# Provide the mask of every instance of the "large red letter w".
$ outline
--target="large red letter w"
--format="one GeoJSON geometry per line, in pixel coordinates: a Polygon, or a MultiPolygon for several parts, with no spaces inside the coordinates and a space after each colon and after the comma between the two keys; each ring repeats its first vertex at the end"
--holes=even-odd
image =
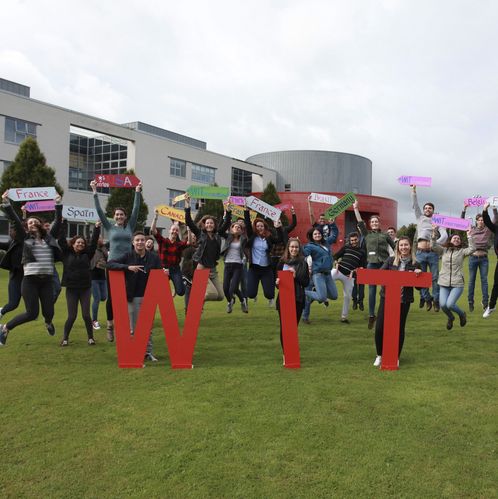
{"type": "Polygon", "coordinates": [[[144,357],[157,306],[159,306],[164,331],[172,368],[192,368],[192,361],[209,273],[209,269],[195,271],[183,333],[180,335],[177,317],[169,287],[169,279],[162,270],[156,269],[151,271],[148,280],[146,290],[133,336],[131,336],[124,278],[124,271],[113,271],[109,272],[116,337],[116,342],[119,368],[142,368],[144,357]]]}
{"type": "Polygon", "coordinates": [[[432,274],[427,272],[421,273],[388,270],[364,269],[357,269],[357,282],[360,284],[372,284],[385,286],[385,303],[383,345],[382,360],[381,369],[392,370],[398,370],[398,356],[400,313],[401,287],[430,287],[432,282],[432,274]]]}

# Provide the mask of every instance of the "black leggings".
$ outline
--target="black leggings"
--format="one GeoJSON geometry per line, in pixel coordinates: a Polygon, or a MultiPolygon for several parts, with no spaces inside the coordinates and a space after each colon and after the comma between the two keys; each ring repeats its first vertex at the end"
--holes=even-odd
{"type": "Polygon", "coordinates": [[[243,297],[239,289],[240,284],[242,276],[242,263],[225,263],[224,270],[223,290],[227,301],[231,301],[235,294],[242,303],[243,297]]]}
{"type": "Polygon", "coordinates": [[[41,303],[42,314],[47,324],[51,324],[54,314],[54,303],[53,280],[53,275],[28,275],[23,278],[21,289],[22,296],[25,304],[26,311],[18,315],[5,325],[9,331],[20,325],[38,319],[40,305],[41,303]]]}
{"type": "Polygon", "coordinates": [[[497,300],[498,296],[498,260],[495,268],[493,288],[492,289],[490,298],[489,307],[491,309],[496,307],[497,300]]]}
{"type": "Polygon", "coordinates": [[[111,298],[110,277],[109,272],[106,268],[106,273],[107,293],[106,310],[107,318],[108,322],[113,320],[112,298],[111,298]]]}
{"type": "Polygon", "coordinates": [[[23,268],[15,270],[9,272],[8,293],[8,303],[1,308],[2,316],[9,312],[16,309],[20,302],[22,296],[21,291],[22,282],[23,278],[23,268]]]}
{"type": "Polygon", "coordinates": [[[70,288],[66,288],[66,296],[68,316],[64,326],[64,339],[67,340],[70,332],[77,316],[78,308],[78,303],[81,303],[82,318],[83,318],[86,328],[88,338],[93,338],[93,331],[90,313],[90,306],[91,288],[80,289],[70,288]]]}
{"type": "MultiPolygon", "coordinates": [[[[380,300],[376,323],[375,334],[375,340],[377,355],[382,356],[384,321],[384,316],[385,300],[382,296],[380,300]]],[[[398,356],[401,354],[405,336],[405,328],[407,316],[410,308],[411,303],[401,303],[400,307],[399,341],[398,356]]]]}
{"type": "Polygon", "coordinates": [[[251,264],[248,271],[247,294],[249,298],[255,298],[258,291],[259,282],[261,281],[265,298],[269,299],[273,299],[275,295],[275,281],[272,266],[260,266],[255,264],[251,264]]]}

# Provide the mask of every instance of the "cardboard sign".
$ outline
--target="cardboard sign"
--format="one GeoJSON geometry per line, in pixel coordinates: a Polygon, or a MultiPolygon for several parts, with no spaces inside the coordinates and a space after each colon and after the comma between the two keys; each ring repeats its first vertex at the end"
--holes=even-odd
{"type": "Polygon", "coordinates": [[[383,270],[358,268],[357,271],[357,284],[372,284],[385,286],[385,296],[383,342],[381,369],[386,370],[398,370],[398,356],[400,324],[400,299],[402,287],[418,287],[427,288],[431,286],[432,282],[432,274],[428,272],[417,273],[413,272],[403,272],[391,270],[383,270]]]}
{"type": "Polygon", "coordinates": [[[156,209],[161,216],[181,222],[185,224],[185,214],[184,210],[177,209],[166,205],[159,205],[154,208],[156,209]]]}
{"type": "Polygon", "coordinates": [[[440,215],[432,215],[432,222],[437,225],[441,227],[458,230],[466,231],[471,227],[471,222],[469,219],[465,219],[459,218],[440,215]]]}
{"type": "Polygon", "coordinates": [[[99,174],[94,178],[97,183],[97,187],[114,188],[134,188],[140,183],[140,179],[134,175],[110,174],[99,174]]]}
{"type": "Polygon", "coordinates": [[[292,204],[290,203],[281,203],[274,206],[282,211],[283,211],[287,209],[291,209],[292,208],[292,204]]]}
{"type": "Polygon", "coordinates": [[[253,196],[246,197],[246,205],[251,209],[269,218],[274,221],[279,221],[281,214],[281,210],[264,202],[257,198],[253,196]]]}
{"type": "Polygon", "coordinates": [[[55,201],[51,200],[46,200],[48,201],[34,201],[26,203],[24,206],[27,212],[31,212],[32,213],[34,212],[53,211],[55,210],[55,201]]]}
{"type": "Polygon", "coordinates": [[[329,219],[334,219],[340,214],[346,210],[350,206],[351,206],[356,199],[354,193],[350,192],[345,195],[341,198],[340,198],[338,202],[329,208],[325,213],[325,217],[329,219]]]}
{"type": "Polygon", "coordinates": [[[314,202],[323,203],[331,205],[337,203],[338,199],[336,196],[329,195],[316,193],[311,193],[309,197],[309,200],[314,202]]]}
{"type": "Polygon", "coordinates": [[[468,207],[479,207],[483,206],[487,203],[487,199],[482,197],[474,197],[470,198],[466,198],[464,201],[464,205],[468,207]]]}
{"type": "Polygon", "coordinates": [[[487,201],[491,207],[498,207],[498,196],[492,196],[488,198],[487,201]]]}
{"type": "Polygon", "coordinates": [[[226,199],[229,195],[229,191],[230,191],[228,187],[204,186],[190,186],[187,191],[191,198],[202,199],[214,199],[221,200],[226,199]]]}
{"type": "Polygon", "coordinates": [[[185,200],[185,194],[181,194],[172,199],[173,205],[181,201],[185,200]]]}
{"type": "Polygon", "coordinates": [[[405,185],[413,185],[418,186],[431,187],[432,179],[431,177],[409,176],[401,176],[397,179],[400,184],[405,185]]]}
{"type": "Polygon", "coordinates": [[[96,222],[99,218],[96,209],[92,208],[88,208],[71,206],[64,205],[62,210],[62,214],[63,218],[73,221],[96,222]]]}
{"type": "MultiPolygon", "coordinates": [[[[231,213],[232,211],[232,220],[235,218],[240,218],[244,219],[244,208],[238,206],[231,203],[226,203],[224,204],[225,208],[229,206],[231,213]]],[[[249,209],[250,213],[250,217],[251,221],[254,221],[256,217],[257,219],[258,214],[255,212],[249,209]]]]}
{"type": "Polygon", "coordinates": [[[54,187],[35,187],[33,188],[13,188],[8,190],[8,196],[11,200],[16,201],[22,201],[45,200],[53,200],[58,195],[54,187]]]}
{"type": "Polygon", "coordinates": [[[246,198],[242,196],[230,196],[228,199],[230,203],[235,204],[233,205],[244,206],[245,204],[245,200],[246,198]]]}

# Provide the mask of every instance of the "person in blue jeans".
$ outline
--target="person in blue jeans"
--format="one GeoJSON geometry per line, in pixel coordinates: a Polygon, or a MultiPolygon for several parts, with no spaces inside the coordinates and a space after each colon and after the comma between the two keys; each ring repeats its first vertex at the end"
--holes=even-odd
{"type": "Polygon", "coordinates": [[[339,231],[335,222],[331,224],[331,234],[325,239],[322,232],[319,228],[313,228],[308,231],[307,237],[310,242],[304,246],[304,255],[312,257],[312,280],[315,287],[315,291],[307,289],[306,294],[308,301],[315,300],[328,306],[327,298],[332,300],[336,300],[338,296],[337,288],[331,274],[333,263],[333,255],[331,250],[331,246],[337,239],[339,231]]]}

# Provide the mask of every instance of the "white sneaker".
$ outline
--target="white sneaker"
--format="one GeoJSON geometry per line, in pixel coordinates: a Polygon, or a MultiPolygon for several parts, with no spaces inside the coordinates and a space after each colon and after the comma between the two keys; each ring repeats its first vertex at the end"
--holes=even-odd
{"type": "Polygon", "coordinates": [[[274,299],[269,299],[268,302],[268,307],[270,308],[274,308],[274,299]]]}
{"type": "Polygon", "coordinates": [[[94,330],[99,330],[101,327],[98,321],[92,321],[92,326],[94,330]]]}
{"type": "Polygon", "coordinates": [[[483,318],[486,318],[490,316],[496,309],[497,308],[492,308],[492,309],[488,306],[484,312],[483,314],[483,318]]]}
{"type": "Polygon", "coordinates": [[[158,362],[158,359],[151,353],[146,353],[144,360],[148,360],[152,362],[158,362]]]}
{"type": "Polygon", "coordinates": [[[381,356],[377,355],[375,360],[373,364],[374,367],[380,367],[382,358],[381,356]]]}

